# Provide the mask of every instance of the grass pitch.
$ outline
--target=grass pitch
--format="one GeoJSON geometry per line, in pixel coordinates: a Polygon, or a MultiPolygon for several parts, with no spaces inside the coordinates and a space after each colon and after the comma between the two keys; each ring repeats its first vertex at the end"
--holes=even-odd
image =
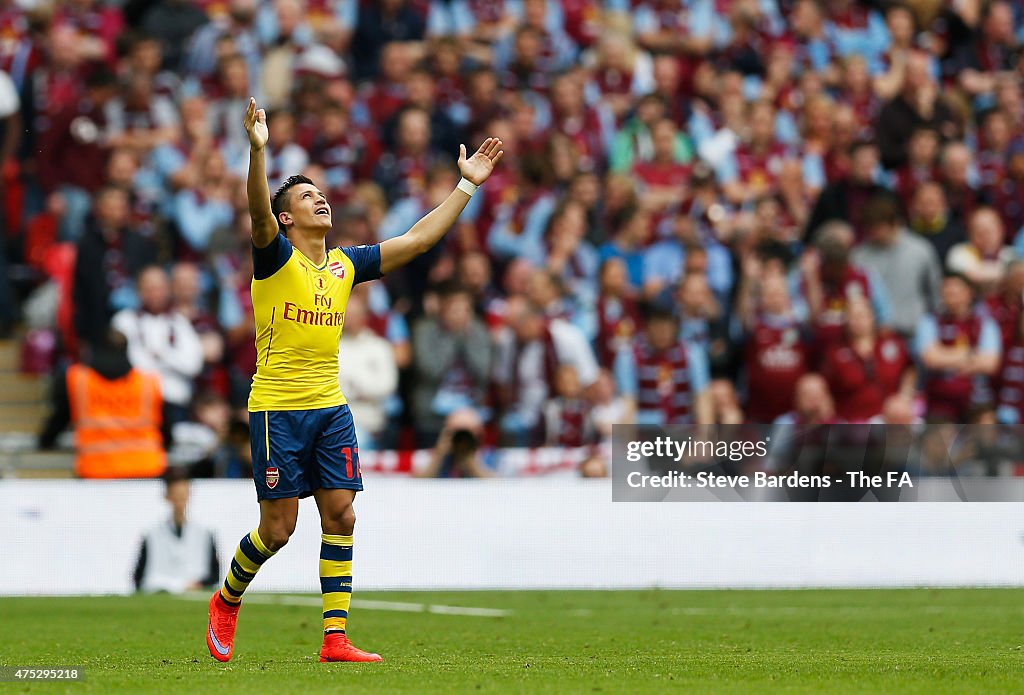
{"type": "Polygon", "coordinates": [[[591,693],[680,692],[703,693],[1024,693],[1024,590],[760,591],[651,591],[567,592],[357,593],[349,625],[354,644],[384,654],[384,664],[321,664],[316,661],[321,637],[317,597],[276,597],[254,594],[241,611],[234,660],[224,666],[210,659],[205,645],[206,603],[166,596],[0,599],[0,664],[33,667],[86,666],[85,682],[54,684],[0,684],[0,692],[135,693],[346,693],[591,693]],[[484,615],[449,614],[447,607],[485,608],[484,615]]]}

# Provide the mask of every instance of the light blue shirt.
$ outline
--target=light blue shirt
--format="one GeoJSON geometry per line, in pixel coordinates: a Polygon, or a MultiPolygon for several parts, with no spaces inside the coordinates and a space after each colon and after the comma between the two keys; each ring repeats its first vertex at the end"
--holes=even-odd
{"type": "MultiPolygon", "coordinates": [[[[665,239],[649,247],[643,255],[643,278],[645,282],[652,280],[662,281],[670,286],[675,284],[682,278],[686,254],[684,245],[676,239],[665,239]]],[[[720,244],[713,241],[704,245],[708,258],[708,268],[707,277],[710,288],[720,300],[728,297],[734,283],[732,260],[728,250],[720,244]]]]}
{"type": "Polygon", "coordinates": [[[523,227],[518,235],[511,230],[512,214],[512,207],[505,209],[494,222],[488,234],[488,244],[492,253],[499,258],[505,260],[519,257],[534,258],[543,258],[545,254],[543,246],[543,238],[550,218],[556,207],[556,198],[549,194],[545,194],[531,205],[524,217],[523,227]]]}
{"type": "MultiPolygon", "coordinates": [[[[913,348],[915,354],[919,359],[925,350],[939,341],[938,321],[934,315],[927,315],[921,318],[915,333],[913,348]]],[[[1001,333],[995,321],[984,315],[981,319],[981,328],[977,350],[980,353],[1000,355],[1002,347],[1001,333]]]]}
{"type": "Polygon", "coordinates": [[[179,192],[174,198],[172,216],[182,237],[192,250],[203,251],[207,248],[211,236],[217,229],[231,226],[234,220],[234,211],[232,205],[227,201],[207,200],[201,203],[195,192],[186,189],[179,192]]]}

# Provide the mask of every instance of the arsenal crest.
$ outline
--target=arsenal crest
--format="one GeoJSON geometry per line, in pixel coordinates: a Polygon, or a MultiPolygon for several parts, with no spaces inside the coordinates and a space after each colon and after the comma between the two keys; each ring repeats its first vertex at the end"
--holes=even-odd
{"type": "Polygon", "coordinates": [[[345,268],[343,263],[338,261],[329,263],[329,269],[332,274],[339,279],[344,279],[345,275],[345,268]]]}
{"type": "Polygon", "coordinates": [[[278,483],[279,479],[279,469],[276,467],[268,467],[266,470],[266,484],[269,489],[274,489],[278,483]]]}

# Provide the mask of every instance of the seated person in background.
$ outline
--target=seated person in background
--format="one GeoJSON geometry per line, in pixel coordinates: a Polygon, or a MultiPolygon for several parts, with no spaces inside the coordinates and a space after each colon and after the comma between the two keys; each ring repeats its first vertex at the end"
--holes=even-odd
{"type": "Polygon", "coordinates": [[[591,415],[590,405],[583,397],[583,391],[575,367],[569,364],[565,364],[558,367],[555,373],[555,397],[546,402],[542,424],[544,432],[543,441],[546,446],[559,447],[580,447],[597,442],[597,433],[591,415]]]}
{"type": "Polygon", "coordinates": [[[367,325],[367,308],[361,296],[353,294],[349,299],[345,315],[345,330],[342,336],[339,354],[339,382],[351,408],[360,447],[365,451],[374,449],[379,435],[388,423],[384,403],[396,391],[398,384],[398,372],[393,348],[388,341],[374,333],[367,325]]]}
{"type": "Polygon", "coordinates": [[[434,448],[429,466],[418,474],[420,477],[443,478],[476,478],[493,477],[494,473],[484,465],[480,451],[483,423],[478,413],[470,408],[453,412],[448,416],[434,448]]]}
{"type": "Polygon", "coordinates": [[[183,469],[170,468],[165,476],[166,489],[165,498],[171,506],[172,516],[146,532],[134,572],[134,583],[138,591],[178,593],[208,588],[218,584],[220,576],[220,565],[216,550],[215,538],[210,530],[189,521],[186,514],[190,493],[190,482],[183,469]]]}
{"type": "Polygon", "coordinates": [[[614,371],[619,392],[633,401],[639,424],[667,425],[672,424],[711,424],[713,415],[708,390],[709,374],[706,354],[694,344],[679,337],[679,325],[677,317],[667,310],[655,309],[649,313],[646,329],[633,348],[620,351],[616,359],[614,371]]]}
{"type": "Polygon", "coordinates": [[[801,290],[810,310],[814,335],[815,360],[831,345],[842,338],[844,312],[849,299],[860,297],[870,299],[878,324],[888,325],[890,313],[889,299],[883,283],[872,271],[860,267],[851,261],[850,256],[855,238],[853,229],[849,224],[831,220],[815,233],[814,250],[805,254],[801,262],[803,274],[801,290]]]}
{"type": "Polygon", "coordinates": [[[413,366],[415,377],[412,402],[418,441],[421,446],[428,446],[436,440],[446,418],[450,413],[467,408],[480,408],[483,403],[491,367],[491,346],[486,328],[473,312],[472,296],[466,289],[454,284],[446,284],[439,288],[440,304],[437,315],[425,318],[417,323],[413,332],[413,366]]]}
{"type": "Polygon", "coordinates": [[[998,326],[991,318],[980,315],[974,308],[974,289],[969,280],[961,275],[948,275],[942,283],[942,309],[938,315],[929,315],[923,318],[915,336],[915,351],[925,372],[923,382],[927,405],[926,419],[930,422],[964,423],[971,406],[989,398],[987,378],[997,372],[1001,357],[1001,338],[998,326]]]}
{"type": "Polygon", "coordinates": [[[812,425],[833,424],[837,422],[834,401],[829,391],[827,383],[821,375],[816,373],[809,373],[804,375],[797,381],[793,401],[793,409],[777,418],[774,424],[779,425],[812,425]]]}
{"type": "Polygon", "coordinates": [[[112,326],[127,337],[129,358],[133,367],[155,373],[159,376],[165,405],[165,414],[171,425],[186,419],[193,392],[193,380],[201,371],[204,359],[202,343],[189,319],[173,309],[170,280],[167,273],[159,266],[150,266],[140,272],[137,280],[138,292],[141,304],[140,310],[126,309],[119,312],[112,318],[112,326]]]}
{"type": "Polygon", "coordinates": [[[612,429],[615,424],[631,422],[634,414],[630,409],[627,399],[616,394],[614,377],[608,369],[602,369],[594,383],[586,390],[586,395],[591,411],[591,418],[599,439],[604,442],[610,441],[612,434],[612,429]]]}
{"type": "Polygon", "coordinates": [[[887,398],[897,393],[902,393],[909,398],[913,397],[916,375],[907,349],[902,339],[892,333],[878,330],[870,304],[864,298],[849,301],[846,312],[846,327],[844,340],[829,349],[823,360],[822,373],[828,382],[831,393],[835,400],[838,415],[845,421],[856,423],[865,422],[882,413],[883,406],[887,398]]]}
{"type": "Polygon", "coordinates": [[[1008,264],[1014,259],[1013,248],[1005,245],[1005,234],[1003,221],[993,208],[981,207],[973,211],[968,220],[967,230],[968,240],[957,244],[950,249],[946,259],[946,267],[950,272],[964,275],[976,287],[980,297],[986,297],[995,292],[1005,276],[1008,264]]]}
{"type": "Polygon", "coordinates": [[[744,274],[739,305],[746,340],[743,355],[747,395],[746,415],[750,422],[768,424],[792,407],[794,391],[798,380],[811,368],[808,344],[804,329],[794,310],[785,278],[779,273],[763,273],[761,263],[749,258],[744,274]]]}
{"type": "Polygon", "coordinates": [[[166,468],[165,442],[169,441],[161,406],[161,388],[157,377],[133,368],[128,361],[126,338],[120,333],[110,330],[104,339],[87,346],[85,363],[77,363],[68,368],[65,378],[55,378],[53,386],[53,408],[39,438],[39,448],[52,449],[60,433],[72,422],[75,429],[76,450],[75,471],[80,478],[149,478],[161,475],[166,468]]]}
{"type": "Polygon", "coordinates": [[[738,396],[732,382],[725,379],[714,379],[709,386],[710,399],[712,403],[713,419],[714,424],[723,425],[740,425],[745,423],[744,414],[740,406],[738,396]]]}
{"type": "Polygon", "coordinates": [[[498,392],[498,401],[505,411],[500,423],[501,431],[507,446],[536,446],[539,442],[537,436],[545,402],[549,397],[557,368],[566,364],[573,365],[584,388],[588,388],[596,381],[599,371],[592,349],[582,331],[570,322],[558,318],[547,320],[537,305],[520,300],[509,300],[508,326],[498,332],[496,341],[494,379],[498,392]]]}

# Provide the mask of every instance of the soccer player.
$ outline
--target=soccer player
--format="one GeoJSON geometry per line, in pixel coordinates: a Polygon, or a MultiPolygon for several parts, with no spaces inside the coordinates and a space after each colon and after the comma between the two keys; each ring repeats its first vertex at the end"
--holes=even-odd
{"type": "Polygon", "coordinates": [[[323,193],[306,176],[290,176],[271,199],[263,153],[269,137],[265,113],[251,98],[244,121],[251,147],[247,191],[252,226],[253,280],[251,288],[256,327],[257,365],[249,401],[253,469],[260,509],[259,526],[240,540],[222,588],[210,598],[207,642],[211,655],[221,662],[231,659],[238,612],[243,593],[262,565],[286,544],[296,525],[299,498],[314,496],[321,518],[320,580],[323,597],[324,639],[319,661],[381,661],[381,656],[358,649],[349,642],[345,632],[352,588],[353,504],[356,492],[363,489],[353,420],[338,382],[338,350],[347,300],[354,285],[377,278],[408,263],[440,241],[503,156],[502,141],[489,137],[470,158],[461,145],[458,163],[463,178],[447,199],[402,235],[375,245],[327,249],[325,240],[332,227],[332,210],[323,193]]]}

